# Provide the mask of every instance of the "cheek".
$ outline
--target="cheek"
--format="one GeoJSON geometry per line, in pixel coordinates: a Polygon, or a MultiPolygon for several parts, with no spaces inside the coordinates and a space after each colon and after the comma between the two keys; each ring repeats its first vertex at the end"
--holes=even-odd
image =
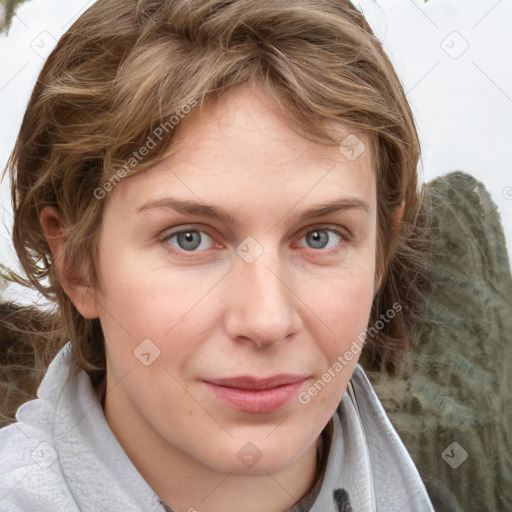
{"type": "Polygon", "coordinates": [[[302,295],[309,298],[307,302],[312,311],[319,313],[316,319],[312,319],[317,325],[316,332],[327,327],[330,334],[327,338],[318,335],[317,340],[327,340],[320,347],[329,361],[333,361],[340,355],[350,348],[352,342],[359,340],[367,327],[374,296],[374,266],[368,259],[368,264],[353,265],[350,269],[345,268],[331,273],[319,282],[310,282],[302,295]]]}
{"type": "Polygon", "coordinates": [[[107,261],[103,270],[102,290],[98,295],[101,322],[108,348],[125,359],[133,357],[133,352],[143,340],[149,339],[160,349],[161,362],[172,359],[176,365],[179,359],[184,360],[197,344],[212,327],[216,319],[214,304],[207,298],[218,277],[211,274],[202,276],[192,275],[188,270],[178,270],[172,271],[161,265],[151,265],[151,261],[145,261],[143,266],[137,261],[120,257],[114,263],[107,261]]]}
{"type": "Polygon", "coordinates": [[[373,286],[374,276],[371,266],[360,265],[333,274],[324,283],[323,292],[319,293],[318,288],[315,295],[313,287],[309,290],[312,301],[308,305],[317,315],[310,315],[308,329],[312,335],[314,346],[315,360],[319,363],[315,367],[315,375],[309,384],[298,396],[299,403],[303,405],[304,423],[310,418],[317,418],[318,424],[325,425],[342,399],[349,381],[363,349],[365,331],[367,327],[373,300],[373,286]]]}

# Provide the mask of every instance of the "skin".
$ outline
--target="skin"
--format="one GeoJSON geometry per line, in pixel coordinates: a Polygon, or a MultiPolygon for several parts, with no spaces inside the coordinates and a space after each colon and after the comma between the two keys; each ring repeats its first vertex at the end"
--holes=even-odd
{"type": "MultiPolygon", "coordinates": [[[[158,165],[119,184],[106,202],[100,231],[98,265],[100,281],[93,291],[80,284],[80,269],[67,269],[62,257],[62,227],[56,210],[45,208],[41,219],[67,292],[83,316],[100,319],[107,343],[107,390],[105,412],[109,425],[131,460],[155,492],[177,511],[283,511],[303,496],[311,485],[315,469],[317,440],[342,398],[358,357],[354,357],[319,394],[303,405],[296,397],[276,412],[259,414],[239,411],[219,400],[202,380],[245,375],[267,377],[279,374],[305,375],[299,391],[307,391],[366,328],[375,291],[376,217],[376,183],[368,149],[352,162],[334,146],[323,146],[305,139],[292,130],[278,113],[275,104],[263,91],[244,85],[207,104],[201,116],[196,108],[177,126],[177,151],[158,165]],[[222,207],[233,216],[234,224],[199,214],[182,213],[154,203],[170,198],[222,207]],[[349,203],[349,207],[300,221],[301,212],[340,199],[366,203],[366,208],[349,203]],[[161,354],[147,367],[133,353],[145,338],[158,348],[161,354]],[[264,251],[250,264],[235,250],[250,235],[264,251]],[[203,237],[197,249],[183,249],[183,237],[171,236],[181,228],[203,237]],[[249,468],[236,455],[250,442],[262,458],[249,468]]],[[[340,124],[341,133],[355,133],[340,124]]],[[[365,134],[356,134],[369,147],[365,134]]]]}

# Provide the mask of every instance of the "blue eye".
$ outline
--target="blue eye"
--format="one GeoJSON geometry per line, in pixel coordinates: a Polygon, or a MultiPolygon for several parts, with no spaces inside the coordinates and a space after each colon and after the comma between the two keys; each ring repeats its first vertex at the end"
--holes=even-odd
{"type": "Polygon", "coordinates": [[[198,250],[202,250],[208,248],[212,241],[211,237],[203,231],[195,230],[189,229],[191,230],[184,230],[172,233],[165,238],[166,241],[175,247],[184,251],[190,252],[198,250]]]}
{"type": "Polygon", "coordinates": [[[321,229],[315,229],[308,232],[301,238],[306,238],[306,242],[309,247],[315,249],[329,249],[336,246],[338,244],[344,239],[339,232],[335,230],[331,229],[319,228],[321,229]]]}

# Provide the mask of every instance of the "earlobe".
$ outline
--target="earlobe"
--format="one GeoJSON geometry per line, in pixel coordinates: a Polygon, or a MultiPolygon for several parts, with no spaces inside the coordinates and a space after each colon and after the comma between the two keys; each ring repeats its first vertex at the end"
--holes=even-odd
{"type": "Polygon", "coordinates": [[[66,259],[65,254],[66,236],[64,232],[65,227],[58,211],[52,207],[45,207],[42,211],[40,217],[41,226],[52,255],[52,264],[60,282],[66,294],[83,317],[90,319],[98,318],[98,310],[94,290],[91,290],[85,281],[83,274],[83,269],[72,267],[66,259]]]}

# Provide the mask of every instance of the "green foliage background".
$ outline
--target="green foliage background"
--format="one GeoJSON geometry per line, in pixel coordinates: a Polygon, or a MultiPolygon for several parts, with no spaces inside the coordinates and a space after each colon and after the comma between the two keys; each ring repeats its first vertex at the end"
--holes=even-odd
{"type": "Polygon", "coordinates": [[[0,0],[0,33],[7,32],[10,26],[15,13],[18,6],[27,1],[28,0],[0,0]]]}

